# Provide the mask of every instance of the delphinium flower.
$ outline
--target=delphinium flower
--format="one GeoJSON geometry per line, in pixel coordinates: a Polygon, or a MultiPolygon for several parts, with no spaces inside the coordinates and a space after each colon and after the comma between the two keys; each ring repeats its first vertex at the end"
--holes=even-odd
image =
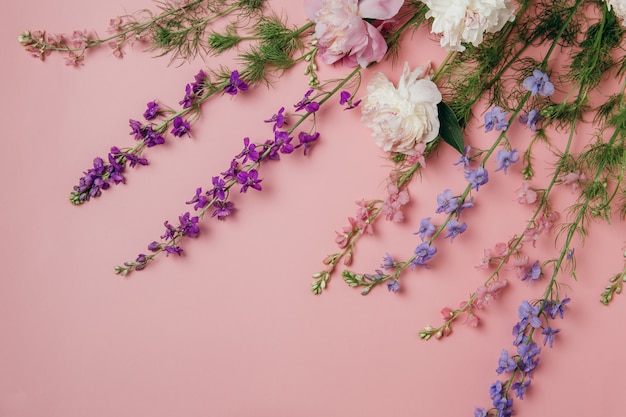
{"type": "Polygon", "coordinates": [[[531,185],[529,181],[522,181],[519,191],[517,199],[518,203],[530,205],[536,203],[538,195],[537,192],[530,187],[531,185]]]}
{"type": "Polygon", "coordinates": [[[236,95],[240,91],[244,91],[248,90],[249,86],[245,81],[241,80],[239,76],[239,72],[236,70],[231,73],[229,84],[225,87],[223,91],[228,94],[232,95],[236,95]]]}
{"type": "Polygon", "coordinates": [[[361,102],[361,99],[354,101],[351,93],[345,90],[340,93],[340,99],[339,104],[343,106],[345,106],[343,110],[350,110],[355,108],[358,107],[361,102]]]}
{"type": "Polygon", "coordinates": [[[435,212],[438,213],[444,213],[448,214],[452,213],[458,209],[459,205],[459,197],[454,195],[453,191],[451,189],[447,189],[441,193],[437,195],[437,200],[438,206],[435,212]]]}
{"type": "Polygon", "coordinates": [[[482,44],[485,33],[494,33],[500,31],[507,22],[514,21],[515,17],[515,6],[511,0],[428,0],[422,0],[429,8],[426,18],[433,18],[431,32],[441,36],[440,41],[441,46],[449,50],[464,51],[465,47],[462,43],[470,43],[475,46],[482,44]]]}
{"type": "Polygon", "coordinates": [[[527,114],[523,114],[518,118],[519,122],[525,124],[533,132],[537,130],[537,125],[543,118],[540,113],[540,112],[535,109],[531,109],[527,114]]]}
{"type": "Polygon", "coordinates": [[[543,97],[547,97],[553,94],[555,90],[554,85],[550,82],[547,74],[537,69],[535,69],[531,75],[524,79],[523,86],[526,90],[530,91],[532,96],[538,94],[543,97]]]}
{"type": "Polygon", "coordinates": [[[395,222],[402,222],[404,219],[404,215],[401,208],[408,203],[410,199],[408,191],[406,186],[399,188],[396,183],[392,183],[387,186],[387,196],[383,204],[382,212],[386,219],[395,222]]]}
{"type": "Polygon", "coordinates": [[[447,232],[444,238],[450,238],[451,243],[455,237],[466,231],[467,227],[466,222],[460,223],[457,219],[452,219],[447,223],[446,228],[447,232]]]}
{"type": "Polygon", "coordinates": [[[506,174],[508,169],[511,165],[519,160],[519,155],[518,151],[514,149],[513,150],[501,149],[498,152],[496,157],[497,167],[494,171],[498,171],[502,170],[506,174]]]}
{"type": "Polygon", "coordinates": [[[341,60],[347,65],[352,66],[360,65],[363,69],[373,62],[381,62],[388,48],[386,41],[379,31],[371,22],[375,20],[381,21],[391,19],[397,14],[404,2],[403,0],[304,0],[305,13],[312,22],[316,23],[314,37],[317,41],[318,49],[317,55],[324,64],[332,64],[341,60]]]}
{"type": "Polygon", "coordinates": [[[439,133],[440,125],[437,104],[441,102],[442,96],[436,84],[429,79],[427,67],[418,67],[412,71],[406,62],[397,88],[381,73],[374,73],[367,87],[367,95],[363,98],[361,107],[363,123],[372,130],[376,144],[385,151],[412,155],[416,153],[415,149],[418,144],[422,143],[426,144],[436,139],[439,133]]]}
{"type": "Polygon", "coordinates": [[[495,130],[499,131],[504,130],[508,127],[508,122],[506,119],[507,113],[503,111],[500,107],[496,106],[484,115],[485,127],[485,132],[489,132],[495,129],[495,130]]]}
{"type": "Polygon", "coordinates": [[[423,241],[427,238],[428,238],[432,237],[436,230],[436,227],[431,223],[431,219],[430,217],[426,217],[421,220],[419,230],[414,233],[419,235],[422,241],[423,241]]]}
{"type": "Polygon", "coordinates": [[[480,186],[485,185],[488,181],[488,171],[483,167],[479,167],[476,169],[472,169],[466,170],[464,174],[465,178],[471,185],[471,187],[477,191],[479,190],[480,186]]]}

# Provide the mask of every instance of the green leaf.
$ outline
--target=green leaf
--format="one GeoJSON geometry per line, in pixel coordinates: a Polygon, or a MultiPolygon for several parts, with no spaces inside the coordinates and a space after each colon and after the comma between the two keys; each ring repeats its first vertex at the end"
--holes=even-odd
{"type": "Polygon", "coordinates": [[[440,124],[440,130],[439,134],[444,141],[458,151],[462,156],[464,153],[464,144],[462,131],[455,114],[449,106],[443,102],[441,102],[437,105],[438,109],[440,124]]]}

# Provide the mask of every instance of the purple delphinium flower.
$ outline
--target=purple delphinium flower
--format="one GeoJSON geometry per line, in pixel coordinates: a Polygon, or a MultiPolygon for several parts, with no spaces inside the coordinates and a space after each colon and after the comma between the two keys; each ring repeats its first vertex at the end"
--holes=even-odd
{"type": "Polygon", "coordinates": [[[189,136],[190,124],[182,119],[182,117],[178,116],[176,116],[173,120],[173,128],[171,132],[174,136],[181,137],[186,134],[189,136]]]}
{"type": "Polygon", "coordinates": [[[156,118],[158,116],[159,112],[159,106],[157,102],[156,101],[152,101],[147,103],[147,109],[144,113],[143,115],[146,120],[152,120],[156,118]]]}
{"type": "Polygon", "coordinates": [[[537,126],[535,125],[544,118],[541,115],[536,109],[532,109],[528,114],[522,114],[519,118],[519,122],[524,124],[532,130],[530,131],[536,131],[537,126]]]}
{"type": "Polygon", "coordinates": [[[179,104],[185,109],[190,108],[194,103],[195,99],[195,95],[193,91],[192,86],[191,84],[187,84],[185,90],[185,95],[181,101],[179,101],[179,104]]]}
{"type": "Polygon", "coordinates": [[[228,216],[234,211],[234,204],[229,201],[225,201],[217,200],[214,205],[215,209],[213,213],[212,212],[212,217],[217,216],[218,220],[224,220],[228,216]]]}
{"type": "Polygon", "coordinates": [[[192,91],[196,96],[201,95],[204,90],[205,86],[205,82],[207,77],[205,72],[201,69],[198,73],[198,74],[194,76],[194,80],[195,80],[191,85],[191,89],[192,91]]]}
{"type": "Polygon", "coordinates": [[[344,110],[348,110],[356,108],[359,104],[360,104],[361,100],[356,100],[358,101],[354,102],[353,103],[351,93],[348,93],[350,92],[343,90],[345,91],[341,91],[339,104],[342,105],[348,104],[349,105],[344,108],[344,110]]]}
{"type": "Polygon", "coordinates": [[[541,267],[538,260],[536,260],[532,265],[528,271],[521,277],[521,281],[524,281],[528,279],[528,283],[539,280],[542,274],[541,267]]]}
{"type": "Polygon", "coordinates": [[[500,374],[504,372],[513,372],[517,368],[517,364],[515,360],[509,356],[508,350],[503,349],[500,357],[498,361],[498,366],[496,370],[497,373],[500,374]]]}
{"type": "Polygon", "coordinates": [[[198,211],[197,210],[205,208],[209,204],[209,200],[207,199],[207,195],[202,193],[202,188],[198,188],[197,187],[195,196],[189,201],[186,202],[186,204],[194,204],[194,210],[198,211]]]}
{"type": "Polygon", "coordinates": [[[153,130],[152,126],[148,126],[145,130],[145,132],[144,143],[148,146],[146,147],[151,147],[159,145],[165,143],[165,138],[158,132],[154,130],[153,130]]]}
{"type": "Polygon", "coordinates": [[[289,132],[285,131],[275,130],[274,135],[275,136],[274,140],[274,144],[276,149],[280,150],[281,153],[286,154],[292,153],[295,148],[291,143],[293,137],[289,136],[289,132]]]}
{"type": "Polygon", "coordinates": [[[181,257],[183,250],[180,246],[176,245],[167,245],[169,246],[165,246],[166,257],[167,256],[169,256],[171,254],[175,254],[181,257]]]}
{"type": "Polygon", "coordinates": [[[150,252],[155,252],[161,249],[161,244],[155,240],[148,245],[148,250],[152,251],[150,252]]]}
{"type": "Polygon", "coordinates": [[[231,74],[229,84],[224,88],[224,92],[231,95],[236,95],[240,91],[246,91],[249,87],[247,83],[240,79],[238,71],[234,70],[231,74]]]}
{"type": "Polygon", "coordinates": [[[472,184],[472,188],[475,188],[476,191],[478,191],[480,186],[485,185],[488,181],[488,171],[482,167],[478,167],[477,169],[471,170],[466,170],[464,174],[465,178],[468,182],[472,184]]]}
{"type": "Polygon", "coordinates": [[[225,200],[226,196],[225,191],[226,184],[225,181],[221,178],[217,176],[213,176],[215,177],[212,177],[212,183],[213,187],[211,191],[210,192],[213,198],[217,198],[219,200],[225,200]]]}
{"type": "Polygon", "coordinates": [[[319,137],[320,135],[318,131],[312,134],[309,134],[303,131],[298,134],[299,144],[294,147],[297,148],[304,146],[304,155],[307,155],[308,150],[312,147],[319,137]]]}
{"type": "Polygon", "coordinates": [[[244,144],[244,149],[234,158],[238,159],[243,157],[244,158],[241,163],[244,164],[250,159],[254,162],[258,162],[260,158],[260,153],[256,150],[256,146],[254,143],[250,143],[250,139],[247,137],[243,138],[244,144]]]}
{"type": "Polygon", "coordinates": [[[136,120],[130,119],[129,122],[131,129],[130,135],[134,135],[134,140],[139,140],[143,138],[144,136],[145,130],[141,122],[140,122],[136,120]]]}
{"type": "Polygon", "coordinates": [[[394,279],[392,279],[388,281],[387,284],[388,291],[395,293],[398,293],[400,289],[400,285],[398,281],[394,279]]]}
{"type": "Polygon", "coordinates": [[[274,123],[273,130],[281,129],[286,123],[286,118],[284,114],[285,107],[281,107],[277,113],[273,115],[270,119],[264,120],[264,122],[269,123],[274,123]]]}
{"type": "Polygon", "coordinates": [[[198,237],[200,230],[198,224],[199,218],[196,216],[191,217],[190,213],[187,212],[180,216],[179,215],[180,229],[183,236],[192,237],[198,237]]]}
{"type": "Polygon", "coordinates": [[[414,252],[416,256],[411,262],[411,267],[419,266],[428,267],[426,261],[430,260],[437,252],[437,247],[431,246],[429,242],[424,242],[417,246],[414,252]]]}
{"type": "Polygon", "coordinates": [[[547,97],[553,94],[555,90],[554,86],[549,80],[548,75],[537,69],[534,69],[532,75],[523,80],[523,86],[526,90],[530,91],[532,96],[538,94],[544,97],[547,97]]]}
{"type": "Polygon", "coordinates": [[[533,328],[537,328],[541,327],[541,321],[538,316],[540,312],[539,306],[533,306],[526,300],[524,300],[518,309],[518,314],[520,319],[521,319],[520,323],[521,327],[525,327],[529,323],[533,328]]]}
{"type": "Polygon", "coordinates": [[[386,254],[381,265],[381,268],[388,270],[393,269],[395,266],[395,262],[392,256],[388,253],[386,253],[386,254]]]}
{"type": "Polygon", "coordinates": [[[427,218],[422,219],[420,223],[420,227],[417,232],[413,233],[419,235],[422,241],[424,241],[428,236],[428,238],[432,236],[434,234],[435,230],[435,226],[431,223],[431,218],[429,217],[425,217],[427,218]]]}
{"type": "Polygon", "coordinates": [[[519,158],[518,150],[513,150],[509,151],[505,149],[500,149],[497,154],[496,159],[498,165],[495,171],[503,170],[506,175],[509,166],[513,163],[517,162],[519,158]]]}
{"type": "Polygon", "coordinates": [[[545,336],[543,342],[544,347],[547,344],[545,343],[549,343],[549,347],[552,348],[553,346],[554,336],[561,331],[559,330],[561,329],[553,329],[549,326],[544,329],[543,329],[541,333],[545,336]]]}
{"type": "Polygon", "coordinates": [[[447,214],[454,212],[458,207],[458,198],[454,196],[452,190],[446,189],[441,193],[437,195],[437,200],[438,206],[436,210],[436,214],[437,213],[445,212],[447,214]]]}
{"type": "Polygon", "coordinates": [[[496,106],[484,115],[485,127],[485,132],[488,132],[494,129],[498,131],[502,130],[506,130],[508,126],[508,122],[506,119],[507,113],[503,111],[500,107],[496,106]]]}
{"type": "Polygon", "coordinates": [[[470,164],[471,158],[469,154],[471,150],[472,149],[470,145],[466,145],[464,153],[457,162],[453,163],[453,165],[459,165],[463,168],[468,168],[470,164]]]}
{"type": "Polygon", "coordinates": [[[450,237],[450,241],[453,242],[454,238],[465,231],[467,229],[467,225],[463,222],[461,225],[456,219],[451,219],[446,226],[447,232],[447,234],[443,237],[446,238],[450,237]]]}
{"type": "Polygon", "coordinates": [[[237,175],[237,182],[242,185],[240,192],[246,192],[249,187],[251,187],[261,192],[262,188],[260,184],[262,180],[258,178],[258,171],[254,169],[249,170],[251,171],[240,171],[237,175]]]}
{"type": "Polygon", "coordinates": [[[310,113],[313,113],[319,110],[319,103],[313,101],[308,97],[312,94],[314,90],[310,89],[305,94],[302,100],[295,104],[294,107],[296,112],[303,110],[303,109],[310,113]]]}
{"type": "Polygon", "coordinates": [[[238,161],[235,159],[233,159],[228,170],[224,172],[221,172],[221,174],[225,180],[234,179],[236,178],[239,171],[238,161]]]}

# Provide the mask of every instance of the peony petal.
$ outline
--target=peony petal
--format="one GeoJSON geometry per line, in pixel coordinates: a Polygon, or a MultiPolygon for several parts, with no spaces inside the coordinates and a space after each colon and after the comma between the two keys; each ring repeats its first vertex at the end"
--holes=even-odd
{"type": "Polygon", "coordinates": [[[311,21],[316,22],[317,17],[317,13],[322,9],[322,6],[323,0],[304,0],[304,9],[307,16],[311,21]]]}
{"type": "Polygon", "coordinates": [[[367,31],[369,36],[369,40],[367,47],[355,54],[356,59],[359,65],[363,68],[365,68],[373,62],[380,62],[387,51],[388,47],[385,40],[375,27],[368,23],[366,23],[367,31]]]}
{"type": "Polygon", "coordinates": [[[361,0],[359,3],[359,14],[362,18],[366,18],[382,20],[389,19],[393,17],[397,14],[404,2],[404,0],[361,0]]]}

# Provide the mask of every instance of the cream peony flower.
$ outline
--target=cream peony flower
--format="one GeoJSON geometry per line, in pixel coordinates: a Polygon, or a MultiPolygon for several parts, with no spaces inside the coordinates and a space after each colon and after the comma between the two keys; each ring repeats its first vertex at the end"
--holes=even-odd
{"type": "Polygon", "coordinates": [[[431,9],[426,13],[427,18],[433,17],[431,33],[441,34],[440,45],[449,50],[464,51],[465,48],[462,43],[470,43],[476,46],[482,43],[484,34],[498,32],[507,22],[515,20],[515,10],[511,0],[422,0],[431,9]]]}
{"type": "Polygon", "coordinates": [[[367,87],[367,94],[362,103],[362,122],[372,130],[377,145],[386,151],[414,155],[416,146],[433,140],[438,136],[440,124],[438,116],[437,104],[441,102],[442,96],[436,84],[430,80],[425,67],[417,67],[412,73],[407,62],[397,88],[381,73],[374,73],[367,87]]]}
{"type": "Polygon", "coordinates": [[[626,26],[626,0],[606,0],[609,10],[612,10],[621,22],[622,26],[626,26]]]}

